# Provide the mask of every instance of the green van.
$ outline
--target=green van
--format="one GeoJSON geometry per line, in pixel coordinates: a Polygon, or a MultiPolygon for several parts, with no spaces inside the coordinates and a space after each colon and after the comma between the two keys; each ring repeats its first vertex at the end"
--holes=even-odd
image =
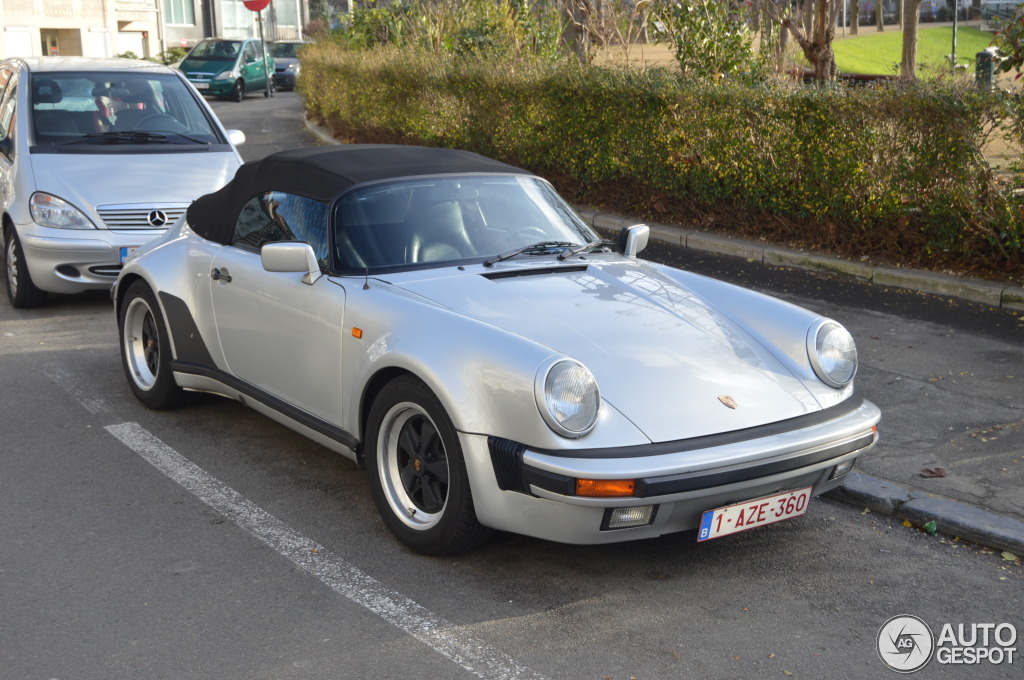
{"type": "Polygon", "coordinates": [[[201,94],[231,99],[237,102],[242,101],[248,92],[263,92],[266,97],[273,96],[275,90],[274,73],[274,60],[268,53],[264,53],[262,41],[254,38],[228,39],[220,38],[208,38],[196,45],[181,62],[179,68],[201,94]]]}

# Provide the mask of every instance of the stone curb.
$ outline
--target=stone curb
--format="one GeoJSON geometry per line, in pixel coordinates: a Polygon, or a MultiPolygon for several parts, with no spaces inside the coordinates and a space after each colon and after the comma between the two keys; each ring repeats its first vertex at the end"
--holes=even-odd
{"type": "Polygon", "coordinates": [[[928,522],[935,521],[939,532],[997,549],[1011,552],[1018,555],[1024,555],[1024,522],[951,500],[933,497],[921,492],[909,491],[891,482],[858,472],[851,472],[840,487],[825,495],[882,514],[910,521],[917,526],[922,526],[928,522]]]}
{"type": "MultiPolygon", "coordinates": [[[[884,267],[788,249],[751,240],[728,237],[685,229],[671,224],[649,223],[652,237],[664,242],[706,252],[742,257],[755,262],[845,275],[860,278],[876,284],[966,300],[1012,311],[1024,311],[1024,288],[976,279],[918,270],[884,267]]],[[[595,227],[614,230],[636,223],[634,219],[585,207],[577,207],[578,212],[595,227]]]]}

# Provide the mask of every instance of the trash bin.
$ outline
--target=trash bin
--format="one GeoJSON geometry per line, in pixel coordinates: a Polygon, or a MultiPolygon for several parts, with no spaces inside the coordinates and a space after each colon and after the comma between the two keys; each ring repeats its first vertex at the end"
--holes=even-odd
{"type": "Polygon", "coordinates": [[[976,84],[979,89],[988,90],[993,88],[995,80],[995,66],[994,55],[987,50],[976,53],[976,84]]]}

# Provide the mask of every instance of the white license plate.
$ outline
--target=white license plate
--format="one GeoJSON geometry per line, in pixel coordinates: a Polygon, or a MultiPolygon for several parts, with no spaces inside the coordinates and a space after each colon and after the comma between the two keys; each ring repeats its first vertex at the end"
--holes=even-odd
{"type": "Polygon", "coordinates": [[[123,264],[125,263],[129,256],[137,250],[139,246],[130,246],[126,247],[120,247],[119,252],[120,263],[123,264]]]}
{"type": "Polygon", "coordinates": [[[209,83],[194,83],[195,88],[198,90],[204,90],[209,89],[210,86],[209,83]]]}
{"type": "Polygon", "coordinates": [[[808,488],[796,490],[707,511],[703,514],[697,541],[704,541],[762,526],[805,514],[807,510],[812,489],[808,488]]]}

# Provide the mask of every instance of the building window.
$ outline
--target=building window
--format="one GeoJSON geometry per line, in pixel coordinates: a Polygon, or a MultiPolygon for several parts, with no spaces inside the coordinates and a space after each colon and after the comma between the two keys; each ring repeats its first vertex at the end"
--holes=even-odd
{"type": "Polygon", "coordinates": [[[168,25],[195,25],[195,19],[193,0],[164,0],[165,20],[168,25]]]}

